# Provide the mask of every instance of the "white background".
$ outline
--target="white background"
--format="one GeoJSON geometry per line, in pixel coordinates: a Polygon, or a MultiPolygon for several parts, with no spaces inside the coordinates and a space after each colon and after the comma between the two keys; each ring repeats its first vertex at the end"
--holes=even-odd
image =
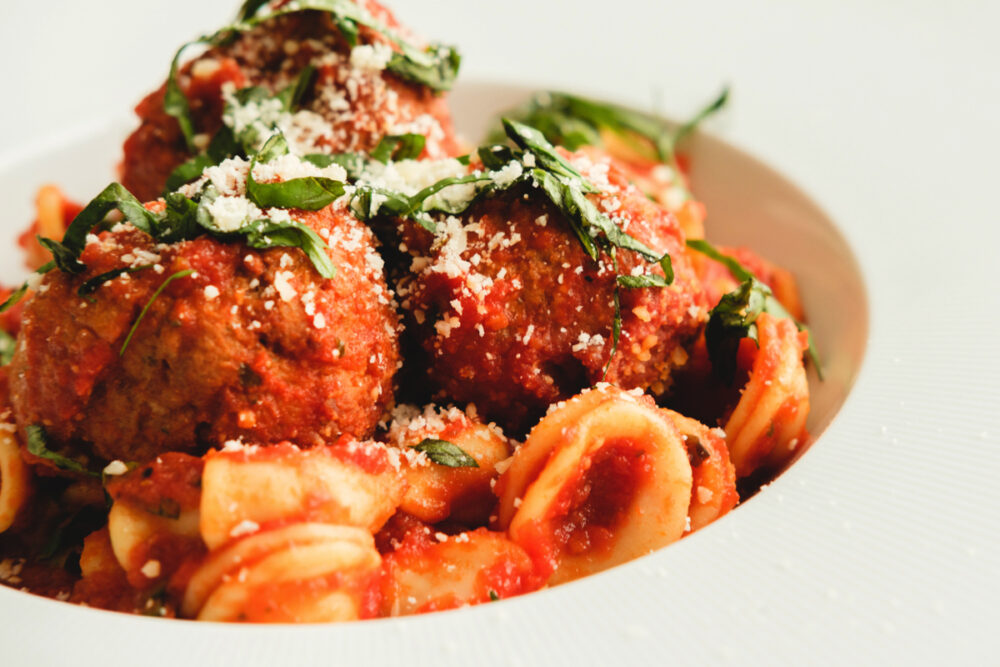
{"type": "MultiPolygon", "coordinates": [[[[494,78],[594,92],[683,117],[728,82],[734,87],[731,108],[711,129],[769,162],[800,184],[838,221],[859,256],[869,283],[873,321],[866,371],[842,417],[800,464],[713,536],[713,569],[699,571],[693,545],[678,545],[676,558],[692,570],[640,581],[626,568],[605,577],[641,603],[595,601],[584,585],[499,608],[548,618],[532,628],[504,624],[501,610],[420,620],[410,635],[376,624],[344,634],[282,636],[270,656],[290,651],[306,661],[311,641],[338,656],[336,637],[371,647],[371,656],[389,655],[387,646],[412,645],[411,663],[440,665],[450,661],[544,664],[595,659],[636,663],[679,655],[689,661],[908,663],[996,663],[996,601],[1000,595],[1000,464],[1000,313],[997,293],[1000,125],[1000,4],[993,2],[666,2],[397,1],[397,14],[426,35],[462,46],[466,78],[494,78]],[[470,634],[483,622],[491,623],[490,655],[469,658],[470,634]],[[641,623],[650,605],[656,606],[656,626],[641,623]],[[694,617],[712,621],[686,625],[694,617]]],[[[176,44],[213,27],[235,12],[229,2],[198,0],[27,3],[3,0],[0,10],[0,60],[4,79],[0,115],[0,165],[122,114],[162,80],[176,44]]],[[[212,645],[220,654],[251,656],[241,635],[200,627],[169,650],[212,645]]],[[[26,656],[56,655],[44,642],[59,639],[58,628],[23,636],[26,656]]],[[[105,657],[128,658],[111,647],[105,657]]]]}

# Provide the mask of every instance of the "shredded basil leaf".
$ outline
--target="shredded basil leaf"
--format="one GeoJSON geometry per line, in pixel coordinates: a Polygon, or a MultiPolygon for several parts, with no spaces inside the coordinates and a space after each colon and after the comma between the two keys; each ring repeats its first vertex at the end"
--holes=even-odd
{"type": "Polygon", "coordinates": [[[95,292],[106,283],[117,278],[122,275],[129,274],[152,268],[150,264],[133,267],[120,267],[98,275],[84,282],[77,290],[77,295],[82,298],[86,298],[95,292]]]}
{"type": "Polygon", "coordinates": [[[669,145],[670,155],[676,154],[676,147],[702,123],[706,119],[719,111],[725,106],[728,101],[730,91],[727,85],[717,97],[702,109],[698,113],[670,135],[669,145]]]}
{"type": "Polygon", "coordinates": [[[382,138],[377,146],[370,153],[371,158],[380,162],[385,163],[410,159],[416,159],[423,152],[427,138],[421,134],[410,133],[399,135],[388,135],[382,138]]]}
{"type": "Polygon", "coordinates": [[[687,246],[724,265],[741,284],[736,290],[723,296],[718,305],[711,311],[706,329],[706,341],[713,366],[725,381],[731,382],[735,376],[737,351],[740,339],[747,337],[757,342],[757,331],[754,323],[761,312],[766,312],[776,317],[791,319],[800,331],[806,331],[808,336],[807,355],[816,368],[819,379],[823,381],[823,371],[812,333],[806,325],[794,318],[773,294],[769,287],[760,281],[736,259],[721,252],[705,240],[687,240],[687,246]]]}
{"type": "Polygon", "coordinates": [[[489,589],[488,593],[490,601],[497,601],[501,599],[499,595],[495,590],[491,589],[489,589]]]}
{"type": "Polygon", "coordinates": [[[288,145],[282,134],[278,132],[271,137],[252,160],[248,171],[246,184],[247,196],[257,205],[263,208],[295,208],[305,210],[318,210],[325,207],[345,193],[344,183],[328,178],[311,176],[275,183],[259,183],[254,180],[253,173],[254,167],[259,163],[265,163],[288,153],[288,145]]]}
{"type": "Polygon", "coordinates": [[[655,287],[666,287],[671,284],[665,277],[657,274],[642,274],[638,275],[618,275],[616,281],[619,286],[633,289],[655,287]]]}
{"type": "Polygon", "coordinates": [[[25,427],[26,439],[26,449],[33,455],[51,461],[60,469],[99,478],[99,474],[91,471],[77,461],[49,449],[46,431],[42,425],[35,424],[25,427]]]}
{"type": "Polygon", "coordinates": [[[613,306],[614,312],[612,326],[612,348],[606,364],[603,370],[602,380],[606,378],[608,372],[611,364],[616,354],[618,345],[620,341],[622,322],[620,302],[620,291],[616,284],[613,294],[613,306]]]}
{"type": "Polygon", "coordinates": [[[188,99],[181,88],[177,79],[179,60],[183,52],[190,46],[196,44],[202,40],[197,40],[183,45],[176,53],[171,62],[169,73],[166,83],[163,104],[163,108],[166,113],[176,119],[184,137],[188,151],[194,153],[196,149],[194,140],[195,132],[188,99]]]}
{"type": "Polygon", "coordinates": [[[268,4],[270,0],[245,0],[240,9],[237,16],[237,22],[245,21],[255,15],[260,9],[262,7],[268,4]]]}
{"type": "Polygon", "coordinates": [[[10,334],[2,329],[0,329],[0,367],[10,364],[16,350],[16,339],[10,334]]]}
{"type": "Polygon", "coordinates": [[[126,349],[134,335],[139,325],[144,318],[153,303],[170,283],[177,279],[185,277],[195,273],[194,269],[187,269],[175,273],[168,277],[157,289],[143,308],[131,328],[119,352],[119,356],[123,356],[126,349]]]}
{"type": "MultiPolygon", "coordinates": [[[[687,122],[672,131],[668,124],[652,115],[636,112],[627,108],[561,92],[550,92],[537,95],[526,104],[505,114],[535,128],[551,142],[574,151],[584,145],[602,146],[601,130],[605,129],[614,133],[636,149],[661,162],[671,164],[675,163],[675,150],[678,144],[704,120],[724,107],[728,100],[729,89],[725,88],[720,94],[687,122]],[[650,145],[644,146],[636,141],[635,137],[645,140],[650,145]]],[[[496,129],[491,135],[491,140],[500,140],[507,134],[496,129]]]]}
{"type": "Polygon", "coordinates": [[[61,242],[39,238],[40,242],[53,254],[56,265],[61,270],[68,273],[80,273],[87,267],[78,260],[86,244],[86,237],[97,226],[103,222],[112,210],[119,210],[126,220],[142,231],[151,234],[155,221],[155,216],[147,210],[131,193],[118,183],[111,183],[80,212],[69,225],[61,242]]]}
{"type": "Polygon", "coordinates": [[[295,110],[301,102],[313,81],[316,73],[316,68],[311,64],[307,64],[299,73],[291,84],[279,92],[275,97],[281,101],[284,109],[290,112],[295,110]]]}
{"type": "Polygon", "coordinates": [[[456,468],[465,467],[478,468],[479,466],[475,459],[459,447],[450,441],[428,438],[411,448],[424,453],[433,463],[447,467],[456,468]]]}

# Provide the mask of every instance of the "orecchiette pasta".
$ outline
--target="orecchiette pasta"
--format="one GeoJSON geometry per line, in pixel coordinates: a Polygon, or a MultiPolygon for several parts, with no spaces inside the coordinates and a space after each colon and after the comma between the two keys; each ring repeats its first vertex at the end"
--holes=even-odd
{"type": "Polygon", "coordinates": [[[501,506],[515,508],[507,526],[511,538],[529,552],[539,567],[552,573],[548,581],[555,584],[602,570],[673,542],[684,534],[692,487],[692,471],[683,441],[675,425],[650,404],[620,390],[604,387],[585,394],[580,406],[572,401],[548,414],[530,435],[506,474],[520,481],[504,486],[501,506]],[[526,451],[526,468],[538,469],[538,462],[544,460],[536,477],[525,485],[518,459],[526,451]]]}
{"type": "Polygon", "coordinates": [[[718,429],[711,429],[697,421],[670,410],[662,410],[663,414],[673,421],[681,435],[692,467],[692,495],[688,515],[690,532],[696,531],[725,514],[735,506],[739,500],[734,467],[730,460],[723,433],[718,429]]]}
{"type": "Polygon", "coordinates": [[[510,456],[512,447],[498,428],[473,421],[463,412],[456,409],[437,411],[430,406],[421,414],[408,414],[406,418],[396,420],[389,432],[390,443],[404,449],[413,447],[430,439],[445,440],[455,445],[475,460],[477,467],[452,467],[435,465],[425,456],[406,458],[404,464],[408,487],[399,509],[424,521],[435,523],[449,518],[472,525],[486,523],[495,502],[490,483],[496,475],[495,466],[510,456]]]}
{"type": "Polygon", "coordinates": [[[364,443],[348,440],[333,446],[304,450],[289,444],[266,447],[235,447],[230,451],[215,452],[207,457],[202,482],[201,513],[201,534],[209,550],[219,547],[248,526],[283,520],[303,520],[357,526],[374,532],[391,516],[399,504],[405,489],[405,481],[400,470],[393,466],[387,448],[376,443],[364,443]]]}
{"type": "Polygon", "coordinates": [[[182,614],[202,620],[264,622],[331,622],[371,617],[376,611],[381,560],[370,531],[350,526],[337,526],[321,523],[295,523],[246,536],[210,554],[190,578],[183,596],[182,614]]]}
{"type": "Polygon", "coordinates": [[[738,477],[743,477],[751,473],[761,465],[777,468],[787,463],[806,438],[805,423],[809,410],[808,384],[803,363],[803,354],[807,346],[804,333],[798,331],[794,322],[788,319],[780,319],[764,313],[757,319],[758,347],[751,367],[749,380],[735,409],[724,426],[728,448],[738,477]]]}
{"type": "Polygon", "coordinates": [[[422,530],[412,531],[385,559],[385,577],[382,611],[384,615],[397,616],[451,608],[486,602],[528,592],[539,585],[531,560],[525,550],[502,534],[481,529],[450,536],[422,530]]]}

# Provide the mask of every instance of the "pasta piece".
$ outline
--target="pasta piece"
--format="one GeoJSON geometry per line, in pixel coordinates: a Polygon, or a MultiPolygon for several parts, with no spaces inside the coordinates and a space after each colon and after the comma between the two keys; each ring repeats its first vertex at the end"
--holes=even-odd
{"type": "Polygon", "coordinates": [[[557,584],[612,567],[679,539],[685,530],[692,489],[692,471],[683,442],[673,422],[665,418],[650,400],[604,385],[558,406],[532,431],[523,447],[517,453],[501,487],[500,526],[507,526],[510,537],[526,549],[542,572],[551,574],[547,583],[557,584]]]}
{"type": "Polygon", "coordinates": [[[183,597],[182,614],[202,620],[264,622],[333,622],[373,617],[377,609],[379,577],[381,562],[371,534],[360,528],[314,523],[296,523],[248,536],[210,554],[190,578],[183,597]]]}
{"type": "Polygon", "coordinates": [[[0,423],[0,534],[10,528],[27,502],[30,489],[30,473],[28,467],[21,458],[19,445],[15,433],[14,426],[6,423],[0,423]]]}
{"type": "Polygon", "coordinates": [[[746,477],[762,466],[769,468],[779,468],[787,463],[807,437],[805,426],[810,406],[807,380],[802,356],[808,345],[804,333],[799,332],[794,322],[788,319],[780,319],[763,312],[757,319],[758,343],[749,378],[738,404],[725,425],[728,447],[738,478],[746,477]]]}
{"type": "Polygon", "coordinates": [[[441,534],[431,535],[419,530],[411,532],[397,549],[385,557],[382,615],[398,616],[460,607],[518,595],[538,588],[542,581],[536,576],[532,562],[525,550],[501,534],[481,528],[474,531],[448,536],[441,534]]]}
{"type": "Polygon", "coordinates": [[[429,405],[422,414],[406,414],[392,423],[389,433],[390,443],[405,450],[421,443],[426,439],[441,439],[456,445],[475,460],[479,467],[450,467],[433,463],[425,456],[406,456],[404,466],[408,487],[399,509],[427,522],[436,523],[449,518],[472,525],[485,524],[496,502],[490,483],[496,476],[495,465],[511,456],[511,446],[497,426],[481,424],[458,409],[438,410],[429,405]]]}
{"type": "Polygon", "coordinates": [[[135,612],[138,595],[128,582],[126,573],[117,560],[112,547],[108,528],[104,527],[85,537],[79,563],[82,577],[73,587],[71,600],[94,607],[127,612],[135,612]]]}
{"type": "Polygon", "coordinates": [[[142,589],[167,579],[185,557],[193,551],[197,552],[200,543],[199,524],[199,513],[197,509],[182,511],[176,519],[155,515],[127,500],[119,500],[114,502],[109,513],[107,526],[112,550],[120,566],[125,570],[129,582],[133,587],[142,589]]]}
{"type": "Polygon", "coordinates": [[[312,521],[355,526],[374,532],[396,511],[405,490],[405,481],[399,469],[393,466],[386,447],[377,443],[361,443],[348,439],[334,446],[304,450],[287,443],[266,447],[235,447],[207,455],[202,483],[201,514],[201,534],[209,550],[217,548],[232,538],[256,530],[264,523],[287,520],[312,521]]]}
{"type": "MultiPolygon", "coordinates": [[[[115,476],[105,486],[113,502],[108,519],[110,542],[117,561],[126,572],[131,586],[146,591],[156,584],[165,582],[180,565],[191,556],[200,556],[205,550],[199,531],[199,504],[201,493],[202,462],[200,458],[180,453],[166,453],[149,462],[119,475],[113,464],[107,474],[115,476]]],[[[126,467],[118,461],[120,469],[126,467]]]]}
{"type": "Polygon", "coordinates": [[[688,532],[694,532],[729,512],[739,501],[734,467],[730,460],[723,432],[718,429],[711,429],[696,420],[688,418],[676,412],[663,409],[663,413],[672,420],[682,437],[692,468],[692,494],[688,515],[689,521],[688,532]]]}

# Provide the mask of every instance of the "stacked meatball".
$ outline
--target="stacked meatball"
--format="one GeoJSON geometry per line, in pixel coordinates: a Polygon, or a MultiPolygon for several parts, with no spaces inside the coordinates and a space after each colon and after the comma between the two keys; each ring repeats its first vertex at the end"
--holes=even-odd
{"type": "Polygon", "coordinates": [[[616,262],[606,253],[595,262],[587,254],[562,212],[529,183],[476,203],[464,213],[443,220],[435,237],[410,222],[399,226],[404,246],[412,257],[398,289],[418,370],[428,375],[437,399],[474,403],[487,417],[517,433],[531,427],[550,405],[602,380],[627,388],[642,388],[661,394],[669,388],[672,369],[687,362],[686,346],[697,336],[707,316],[708,303],[692,264],[676,217],[645,197],[605,160],[564,153],[600,192],[587,196],[623,230],[658,253],[670,253],[676,278],[669,287],[619,288],[620,340],[614,345],[616,277],[662,271],[633,251],[617,249],[616,262]]]}
{"type": "Polygon", "coordinates": [[[208,237],[160,246],[148,235],[127,224],[91,237],[80,259],[88,268],[80,275],[51,271],[25,306],[18,348],[10,368],[12,399],[19,425],[42,425],[53,443],[104,459],[146,460],[166,451],[200,452],[239,437],[261,442],[288,440],[308,447],[347,434],[369,436],[392,398],[392,379],[398,363],[397,319],[370,231],[340,207],[331,206],[316,212],[292,211],[291,215],[327,239],[336,277],[324,280],[300,249],[253,250],[240,243],[225,243],[208,237]],[[110,270],[146,266],[108,281],[91,295],[79,296],[83,283],[110,270]]]}
{"type": "MultiPolygon", "coordinates": [[[[361,25],[357,45],[352,48],[327,12],[301,11],[273,18],[188,62],[179,72],[178,82],[189,101],[197,147],[204,148],[223,123],[223,112],[228,92],[255,85],[275,93],[292,84],[309,64],[317,70],[302,99],[302,109],[282,129],[307,152],[330,153],[371,150],[384,136],[414,133],[427,137],[424,155],[432,158],[457,155],[460,150],[455,138],[445,97],[425,86],[407,81],[384,68],[393,51],[384,35],[361,25]]],[[[163,109],[166,83],[135,107],[142,124],[125,142],[121,174],[122,184],[143,201],[160,196],[171,172],[191,156],[177,120],[163,109]]],[[[393,18],[391,12],[374,0],[362,0],[358,3],[373,18],[419,47],[420,41],[393,18]]],[[[229,120],[240,126],[239,118],[229,120]]]]}

